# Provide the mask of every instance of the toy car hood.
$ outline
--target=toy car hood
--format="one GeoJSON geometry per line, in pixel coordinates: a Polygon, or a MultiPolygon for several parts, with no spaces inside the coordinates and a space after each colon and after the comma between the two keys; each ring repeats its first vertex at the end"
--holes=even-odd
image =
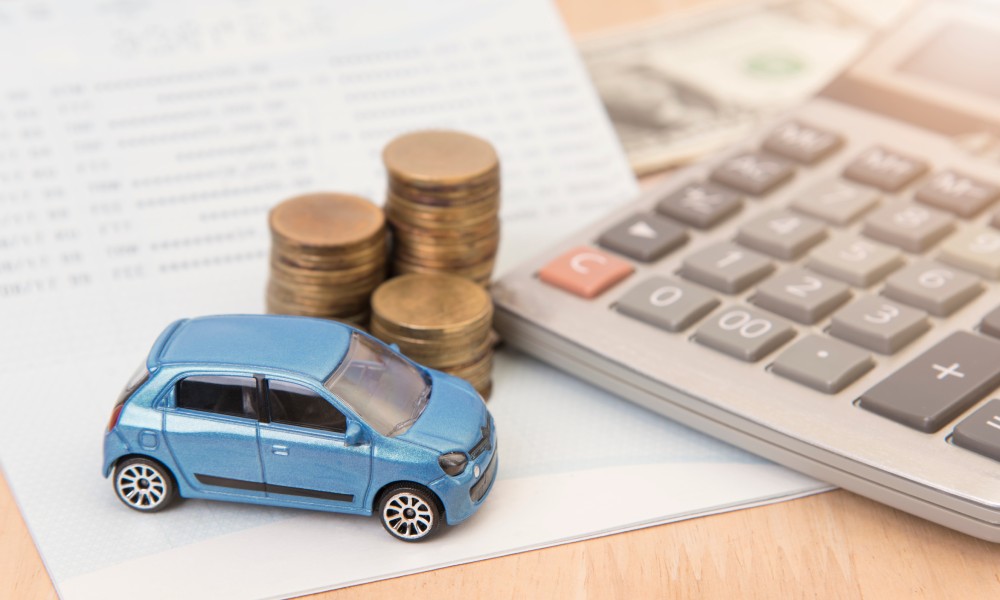
{"type": "Polygon", "coordinates": [[[403,435],[398,435],[397,439],[417,444],[442,453],[454,451],[469,451],[483,436],[483,429],[487,423],[488,415],[486,407],[482,399],[468,383],[455,377],[435,371],[428,370],[432,380],[431,394],[422,414],[403,435]]]}

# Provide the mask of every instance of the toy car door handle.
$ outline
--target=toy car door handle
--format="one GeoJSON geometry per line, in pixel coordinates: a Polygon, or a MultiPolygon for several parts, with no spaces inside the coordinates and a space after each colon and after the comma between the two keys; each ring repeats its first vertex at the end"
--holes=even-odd
{"type": "Polygon", "coordinates": [[[288,456],[289,452],[288,446],[282,445],[272,445],[272,453],[279,456],[288,456]]]}

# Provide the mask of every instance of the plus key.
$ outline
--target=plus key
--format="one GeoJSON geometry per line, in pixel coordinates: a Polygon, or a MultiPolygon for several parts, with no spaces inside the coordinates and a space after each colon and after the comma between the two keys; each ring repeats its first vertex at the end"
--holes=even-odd
{"type": "Polygon", "coordinates": [[[952,334],[863,394],[859,404],[864,408],[908,426],[929,433],[937,431],[983,397],[1000,383],[1000,342],[966,332],[958,332],[952,334]]]}

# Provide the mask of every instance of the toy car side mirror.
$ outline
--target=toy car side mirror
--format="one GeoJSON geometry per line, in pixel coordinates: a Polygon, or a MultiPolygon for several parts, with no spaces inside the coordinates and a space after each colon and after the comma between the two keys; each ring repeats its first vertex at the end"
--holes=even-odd
{"type": "Polygon", "coordinates": [[[365,441],[362,427],[355,421],[349,421],[346,429],[345,438],[345,444],[348,446],[356,446],[361,444],[365,441]]]}
{"type": "Polygon", "coordinates": [[[400,352],[400,348],[398,344],[396,343],[390,343],[389,346],[391,349],[397,352],[400,352]]]}

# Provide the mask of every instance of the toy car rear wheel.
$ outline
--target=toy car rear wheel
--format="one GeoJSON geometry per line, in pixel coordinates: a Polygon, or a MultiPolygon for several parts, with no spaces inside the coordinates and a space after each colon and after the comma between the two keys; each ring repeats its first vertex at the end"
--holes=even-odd
{"type": "Polygon", "coordinates": [[[170,471],[157,462],[143,458],[132,458],[124,461],[116,467],[113,481],[116,494],[125,505],[140,512],[156,512],[168,507],[176,498],[176,486],[170,471]]]}
{"type": "Polygon", "coordinates": [[[435,498],[428,492],[417,487],[403,485],[389,489],[382,496],[377,510],[383,526],[391,535],[403,541],[414,542],[424,540],[440,528],[441,514],[435,498]]]}

